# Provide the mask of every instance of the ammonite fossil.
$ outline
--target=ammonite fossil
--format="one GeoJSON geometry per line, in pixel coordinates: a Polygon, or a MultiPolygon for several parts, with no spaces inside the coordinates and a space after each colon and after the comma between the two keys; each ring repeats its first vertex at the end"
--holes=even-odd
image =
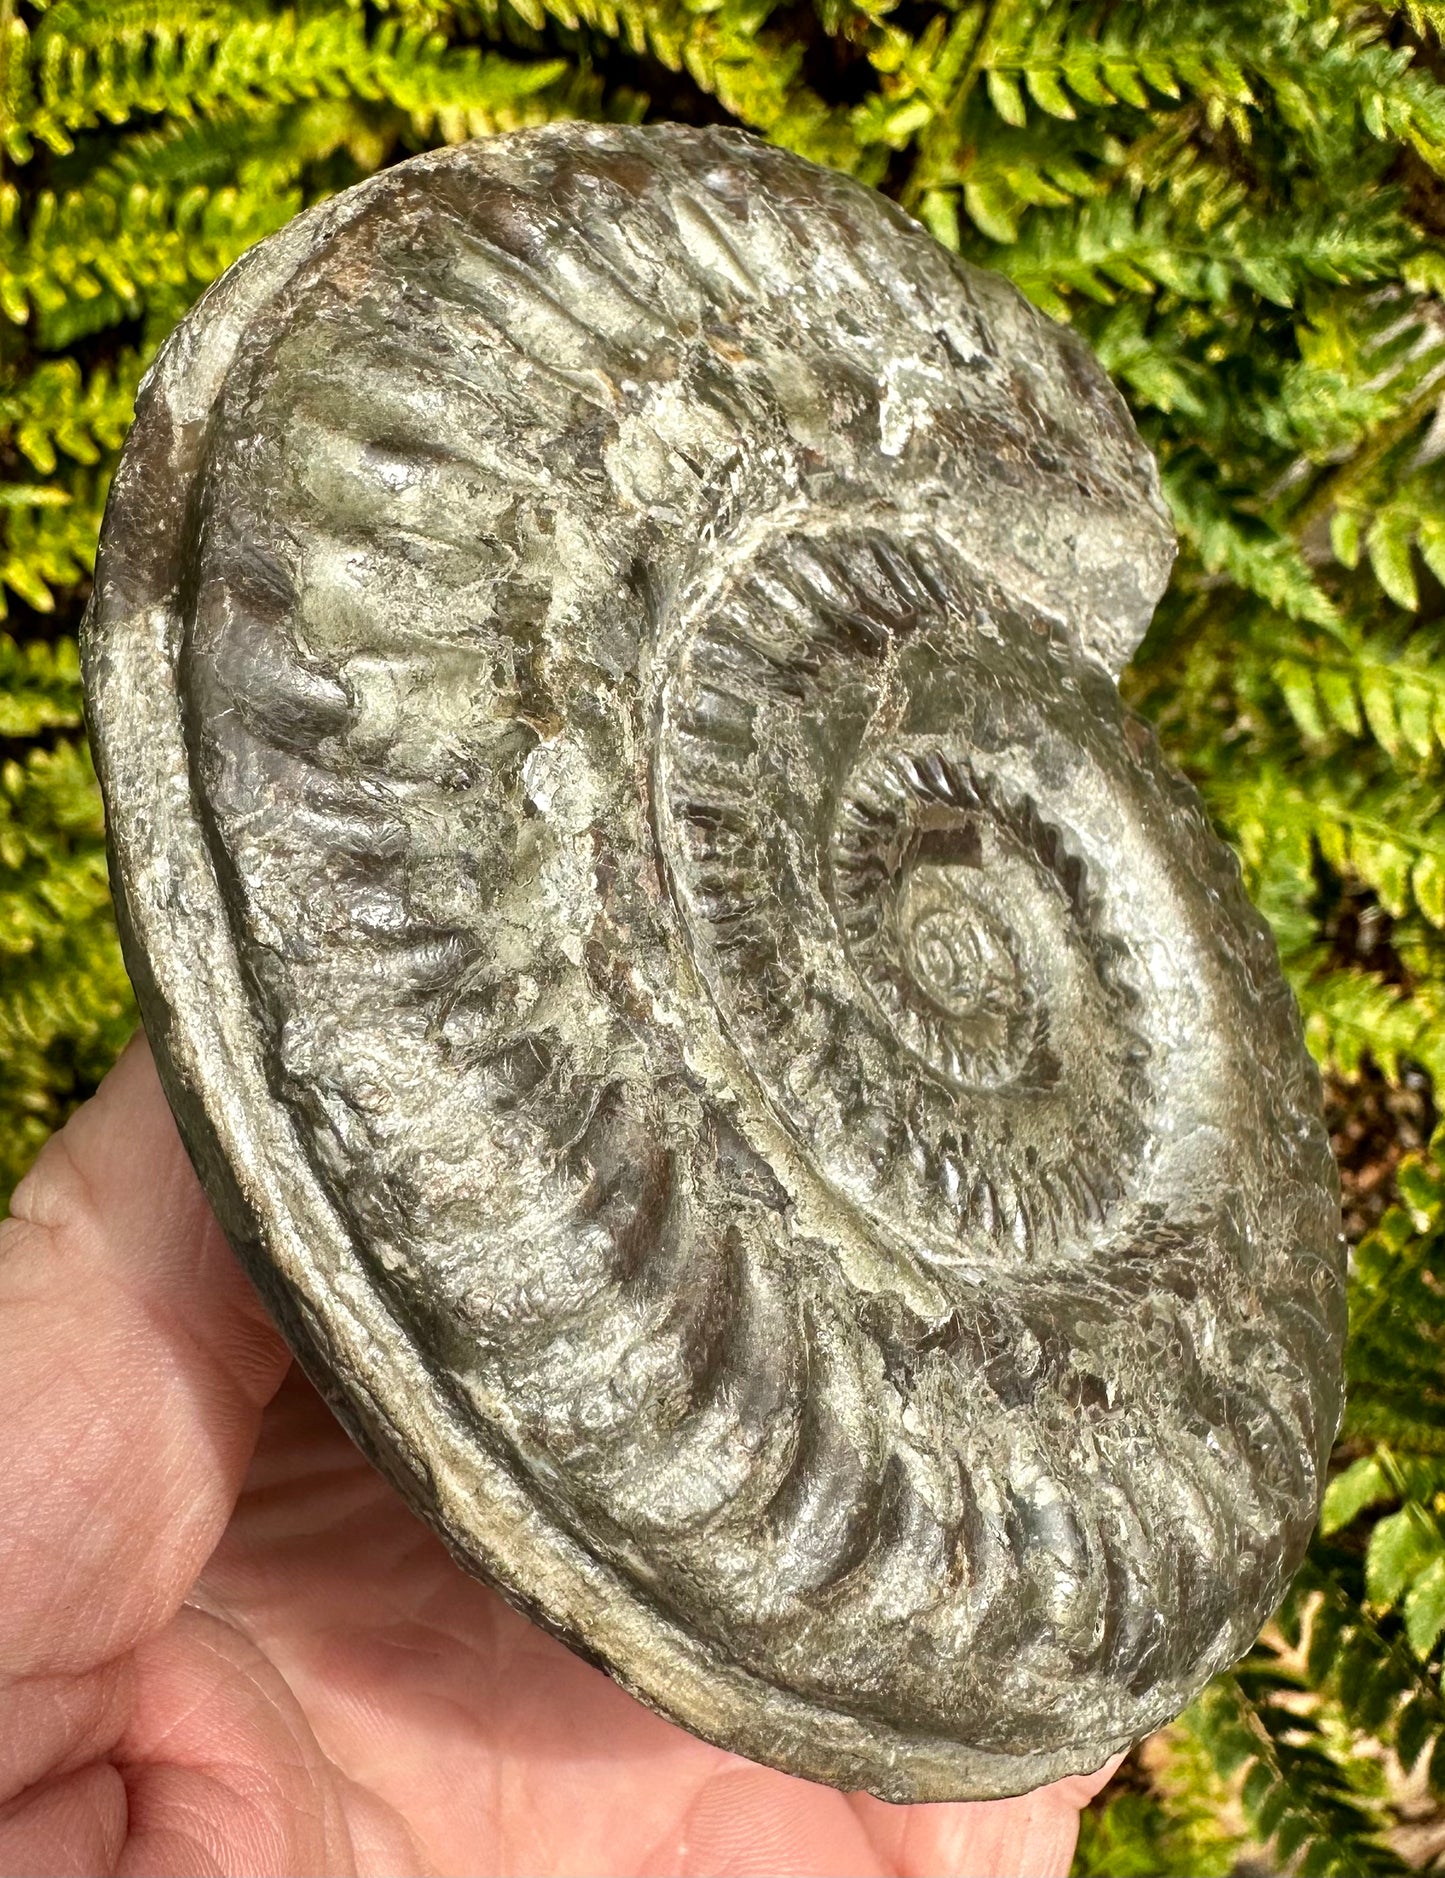
{"type": "Polygon", "coordinates": [[[1306,1544],[1340,1404],[1342,1267],[1336,1190],[1311,1067],[1269,937],[1194,797],[1121,704],[1113,677],[1146,625],[1173,553],[1153,467],[1119,400],[1079,342],[858,185],[731,132],[566,125],[418,157],[306,214],[237,264],[171,338],[146,384],[108,514],[84,656],[127,954],[173,1105],[226,1228],[337,1412],[468,1566],[687,1728],[783,1768],[902,1800],[1007,1794],[1100,1760],[1168,1716],[1247,1647],[1306,1544]]]}

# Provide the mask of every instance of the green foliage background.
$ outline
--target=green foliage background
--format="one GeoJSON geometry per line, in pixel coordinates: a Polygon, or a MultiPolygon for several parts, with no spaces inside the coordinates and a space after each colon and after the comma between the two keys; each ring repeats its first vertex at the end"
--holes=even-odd
{"type": "Polygon", "coordinates": [[[1253,895],[1269,914],[1346,1133],[1373,1172],[1357,1194],[1350,1405],[1319,1539],[1284,1608],[1249,1660],[1146,1749],[1086,1823],[1077,1869],[1093,1873],[1388,1872],[1430,1858],[1437,1796],[1445,1797],[1445,1174],[1423,1138],[1401,1159],[1397,1089],[1426,1135],[1445,1061],[1445,0],[1356,6],[1349,0],[996,0],[991,4],[889,0],[300,0],[0,0],[0,585],[8,631],[0,635],[0,1196],[109,1062],[135,1020],[109,913],[99,801],[84,742],[75,643],[99,519],[138,380],[157,344],[210,278],[303,205],[426,145],[565,116],[731,120],[891,192],[945,243],[1009,275],[1048,312],[1077,325],[1123,388],[1158,458],[1184,546],[1174,584],[1128,683],[1240,852],[1253,895]]]}

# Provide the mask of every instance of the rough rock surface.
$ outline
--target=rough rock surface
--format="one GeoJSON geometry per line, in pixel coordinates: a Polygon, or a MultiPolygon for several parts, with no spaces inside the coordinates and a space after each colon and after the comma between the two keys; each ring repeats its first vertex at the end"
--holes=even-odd
{"type": "Polygon", "coordinates": [[[903,1800],[996,1795],[1089,1767],[1171,1715],[1248,1645],[1307,1543],[1341,1396],[1339,1196],[1294,1008],[1232,861],[1113,684],[1165,581],[1173,547],[1150,460],[1104,375],[1075,340],[859,186],[731,132],[568,125],[419,157],[305,215],[232,268],[173,336],[148,380],[108,514],[84,657],[127,953],[172,1102],[223,1221],[302,1357],[350,1428],[471,1568],[684,1726],[793,1772],[903,1800]]]}

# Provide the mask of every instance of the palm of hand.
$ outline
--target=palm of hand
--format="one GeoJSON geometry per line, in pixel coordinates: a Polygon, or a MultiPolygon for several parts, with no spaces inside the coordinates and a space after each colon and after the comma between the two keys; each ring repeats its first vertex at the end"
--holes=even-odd
{"type": "Polygon", "coordinates": [[[1073,1780],[1018,1801],[899,1809],[794,1780],[711,1748],[663,1722],[465,1576],[354,1449],[288,1359],[214,1224],[175,1135],[147,1052],[135,1046],[22,1187],[0,1243],[0,1800],[0,1873],[499,1873],[658,1874],[1063,1874],[1081,1805],[1103,1779],[1073,1780]]]}

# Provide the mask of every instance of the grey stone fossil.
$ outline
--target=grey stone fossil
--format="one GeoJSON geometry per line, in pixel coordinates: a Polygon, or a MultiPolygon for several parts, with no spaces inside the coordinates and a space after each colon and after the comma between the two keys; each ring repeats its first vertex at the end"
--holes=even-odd
{"type": "Polygon", "coordinates": [[[861,187],[731,131],[563,125],[415,158],[307,213],[234,266],[170,339],[147,380],[107,514],[83,658],[126,954],[172,1105],[222,1221],[297,1350],[355,1436],[470,1567],[660,1710],[714,1741],[813,1778],[906,1800],[1009,1794],[1100,1761],[1172,1714],[1249,1644],[1307,1543],[1341,1399],[1342,1265],[1337,1186],[1295,1010],[1233,861],[1114,684],[1165,583],[1174,547],[1150,457],[1084,346],[861,187]]]}

